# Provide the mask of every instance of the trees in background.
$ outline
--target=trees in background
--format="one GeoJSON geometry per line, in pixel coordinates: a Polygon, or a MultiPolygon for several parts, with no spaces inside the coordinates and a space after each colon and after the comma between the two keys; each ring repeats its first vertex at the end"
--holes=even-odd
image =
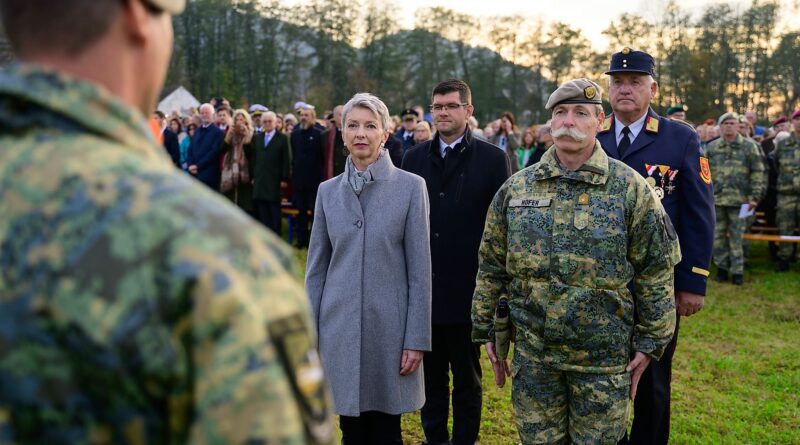
{"type": "MultiPolygon", "coordinates": [[[[687,103],[690,118],[698,121],[731,110],[756,109],[759,115],[770,119],[800,106],[800,31],[778,29],[780,15],[793,7],[776,0],[755,0],[747,7],[737,2],[711,3],[694,16],[673,0],[652,0],[650,11],[640,15],[626,13],[610,23],[603,32],[609,43],[608,53],[597,53],[582,32],[564,23],[549,23],[523,16],[476,17],[442,7],[421,8],[415,13],[413,29],[403,29],[397,9],[384,0],[366,0],[360,9],[343,0],[308,0],[289,7],[278,0],[190,0],[185,13],[174,18],[175,46],[165,91],[182,84],[202,99],[225,96],[239,105],[258,102],[279,110],[288,110],[296,100],[306,100],[325,110],[343,102],[359,91],[372,91],[384,99],[394,113],[414,104],[428,104],[431,87],[448,76],[462,78],[472,86],[477,118],[483,122],[505,111],[513,111],[522,122],[542,122],[548,115],[543,106],[556,85],[570,77],[589,77],[605,86],[604,75],[611,53],[627,46],[649,52],[657,59],[656,75],[661,90],[653,105],[660,111],[673,104],[687,103]]],[[[8,61],[9,47],[0,36],[0,63],[8,61]]]]}

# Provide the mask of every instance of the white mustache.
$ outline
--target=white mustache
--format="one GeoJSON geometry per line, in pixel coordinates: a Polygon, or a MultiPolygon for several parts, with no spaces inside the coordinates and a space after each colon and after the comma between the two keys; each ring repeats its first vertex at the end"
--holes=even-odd
{"type": "Polygon", "coordinates": [[[588,136],[574,128],[565,127],[561,127],[561,128],[550,131],[552,136],[555,139],[565,136],[567,136],[573,139],[578,142],[583,142],[588,136]]]}

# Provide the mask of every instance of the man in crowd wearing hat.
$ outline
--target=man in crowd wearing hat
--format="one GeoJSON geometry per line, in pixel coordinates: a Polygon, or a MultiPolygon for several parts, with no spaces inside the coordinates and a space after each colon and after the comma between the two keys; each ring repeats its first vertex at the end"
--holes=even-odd
{"type": "Polygon", "coordinates": [[[316,126],[316,115],[314,106],[303,102],[297,102],[296,106],[299,110],[300,123],[293,130],[290,137],[293,197],[293,203],[298,211],[297,220],[297,248],[308,248],[311,219],[307,213],[314,210],[318,186],[323,181],[324,159],[324,142],[322,136],[322,130],[316,126]]]}
{"type": "Polygon", "coordinates": [[[674,331],[673,267],[681,260],[677,236],[658,198],[642,177],[623,163],[609,158],[595,138],[604,121],[600,86],[584,78],[565,82],[549,98],[545,108],[552,110],[552,133],[555,149],[547,151],[537,164],[513,176],[498,191],[489,210],[480,251],[480,264],[472,311],[474,341],[485,343],[498,385],[503,386],[506,376],[512,375],[512,399],[522,444],[589,443],[615,444],[624,434],[627,426],[629,401],[637,393],[637,382],[651,360],[660,358],[674,331]],[[494,353],[494,316],[500,295],[508,295],[511,322],[516,329],[515,351],[510,370],[494,353]],[[626,287],[632,281],[634,294],[626,287]]]}
{"type": "Polygon", "coordinates": [[[686,109],[685,105],[676,105],[669,107],[666,111],[666,117],[673,119],[677,119],[682,121],[686,121],[686,109]]]}
{"type": "MultiPolygon", "coordinates": [[[[707,159],[702,155],[696,130],[681,121],[659,117],[650,107],[650,103],[657,93],[658,86],[653,77],[654,61],[650,54],[625,48],[612,56],[609,72],[609,99],[614,114],[606,118],[598,139],[609,155],[624,162],[642,175],[661,200],[678,234],[683,258],[675,269],[675,295],[677,316],[689,316],[702,310],[713,244],[714,224],[713,188],[707,159]]],[[[634,405],[634,417],[630,442],[638,444],[658,445],[667,443],[669,435],[671,366],[677,339],[678,321],[674,338],[659,361],[653,361],[645,372],[634,405]]]]}
{"type": "Polygon", "coordinates": [[[245,443],[332,443],[335,437],[306,302],[292,253],[225,199],[174,168],[149,131],[145,118],[153,109],[167,71],[172,48],[172,15],[183,11],[184,0],[99,1],[95,0],[2,0],[0,10],[4,32],[21,62],[0,71],[0,213],[0,443],[86,444],[245,443]],[[47,17],[47,33],[41,33],[41,17],[47,17]]]}
{"type": "Polygon", "coordinates": [[[415,145],[414,138],[414,131],[417,123],[420,119],[415,110],[410,108],[402,111],[401,115],[402,123],[401,128],[395,133],[395,137],[402,142],[403,153],[415,145]]]}
{"type": "Polygon", "coordinates": [[[740,217],[740,210],[745,204],[748,211],[753,211],[764,195],[766,188],[765,166],[760,148],[753,140],[744,137],[738,132],[739,116],[735,113],[729,112],[722,115],[718,121],[721,131],[721,137],[707,145],[706,152],[710,167],[715,173],[714,197],[716,220],[713,255],[717,270],[717,281],[728,281],[730,272],[733,285],[743,285],[744,260],[743,234],[746,229],[747,219],[740,217]]]}
{"type": "MultiPolygon", "coordinates": [[[[781,235],[795,235],[800,225],[800,109],[791,115],[792,135],[778,143],[774,153],[775,162],[777,170],[777,192],[778,190],[776,217],[779,230],[781,235]]],[[[778,255],[779,263],[776,271],[781,272],[789,271],[789,262],[792,256],[793,246],[789,243],[781,243],[778,248],[778,255]]]]}
{"type": "Polygon", "coordinates": [[[251,115],[254,127],[254,133],[257,134],[261,133],[263,131],[261,118],[263,114],[268,111],[268,108],[260,104],[255,104],[250,106],[248,110],[249,114],[251,115]]]}

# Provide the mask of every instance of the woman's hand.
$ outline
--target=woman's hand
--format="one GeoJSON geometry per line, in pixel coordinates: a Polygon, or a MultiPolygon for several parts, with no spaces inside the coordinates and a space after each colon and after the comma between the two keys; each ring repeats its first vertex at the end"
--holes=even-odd
{"type": "Polygon", "coordinates": [[[401,362],[400,375],[405,376],[409,375],[415,372],[419,367],[422,361],[423,355],[424,353],[422,351],[412,350],[403,350],[401,362]]]}

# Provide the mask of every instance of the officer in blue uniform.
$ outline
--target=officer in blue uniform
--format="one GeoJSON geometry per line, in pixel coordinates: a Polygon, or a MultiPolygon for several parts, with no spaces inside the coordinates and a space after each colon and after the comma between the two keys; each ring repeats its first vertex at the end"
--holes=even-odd
{"type": "MultiPolygon", "coordinates": [[[[660,199],[678,233],[683,260],[675,267],[675,288],[676,308],[679,316],[689,316],[702,309],[712,251],[715,218],[711,174],[708,162],[701,149],[698,136],[692,127],[682,122],[658,116],[649,106],[659,87],[653,78],[654,60],[649,54],[625,47],[621,52],[613,54],[609,71],[609,98],[613,113],[606,120],[597,138],[609,156],[622,161],[642,175],[660,199]]],[[[634,420],[630,438],[624,437],[619,443],[658,445],[668,443],[669,433],[671,367],[678,334],[677,324],[674,337],[660,360],[651,362],[641,379],[634,403],[634,420]]]]}

